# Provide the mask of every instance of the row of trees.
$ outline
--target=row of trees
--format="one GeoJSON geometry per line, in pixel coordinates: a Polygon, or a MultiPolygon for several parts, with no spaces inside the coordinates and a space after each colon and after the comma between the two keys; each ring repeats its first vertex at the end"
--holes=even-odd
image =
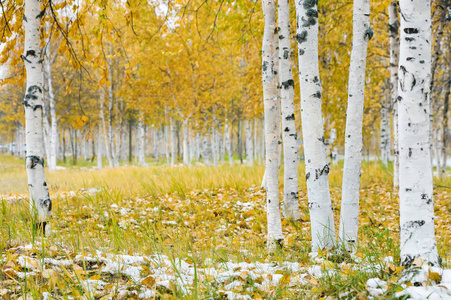
{"type": "MultiPolygon", "coordinates": [[[[439,265],[439,259],[434,231],[433,179],[432,156],[433,102],[430,96],[434,86],[433,82],[440,50],[432,58],[432,28],[431,5],[429,1],[419,0],[412,1],[402,0],[399,4],[400,23],[398,19],[398,3],[392,2],[387,8],[390,19],[390,57],[391,81],[389,103],[393,104],[395,141],[395,189],[400,198],[400,219],[401,263],[408,266],[418,256],[433,265],[439,265]]],[[[312,250],[330,249],[338,245],[352,252],[357,248],[358,234],[360,183],[363,140],[362,132],[366,81],[365,77],[368,42],[372,39],[374,32],[370,24],[370,0],[355,0],[353,8],[353,39],[349,71],[342,195],[338,241],[336,235],[328,181],[329,166],[326,161],[322,106],[322,93],[318,59],[318,19],[317,1],[301,0],[296,3],[297,43],[301,97],[301,116],[304,145],[307,190],[311,224],[312,250]]],[[[265,113],[266,163],[265,185],[267,193],[268,244],[271,249],[283,242],[282,223],[280,218],[278,173],[279,165],[279,148],[281,132],[280,109],[290,107],[285,101],[293,102],[292,89],[291,64],[283,61],[291,55],[284,43],[285,33],[289,28],[289,17],[286,1],[280,1],[277,15],[279,28],[276,27],[276,6],[274,0],[264,0],[263,5],[265,20],[262,57],[262,77],[265,113]]],[[[285,215],[295,220],[299,217],[299,212],[294,209],[289,211],[291,200],[288,195],[297,195],[297,187],[284,185],[284,197],[285,215]]],[[[286,158],[291,157],[291,148],[284,135],[285,177],[296,177],[297,170],[291,171],[287,164],[297,164],[295,160],[287,162],[286,158]]],[[[447,131],[449,85],[446,85],[443,113],[445,117],[442,126],[447,131]]],[[[382,134],[390,132],[388,112],[384,110],[381,119],[382,134]]],[[[294,124],[284,124],[283,119],[292,119],[282,110],[283,132],[296,132],[294,124]]],[[[441,41],[443,33],[439,32],[435,42],[436,49],[442,49],[441,41]]],[[[445,155],[436,157],[446,160],[446,135],[442,142],[445,146],[441,149],[445,155]]],[[[390,137],[383,136],[381,148],[387,147],[390,137]]],[[[448,3],[442,2],[441,12],[448,11],[448,3]]],[[[439,29],[444,19],[441,13],[438,19],[439,29]]],[[[385,161],[390,156],[385,152],[385,161]]]]}

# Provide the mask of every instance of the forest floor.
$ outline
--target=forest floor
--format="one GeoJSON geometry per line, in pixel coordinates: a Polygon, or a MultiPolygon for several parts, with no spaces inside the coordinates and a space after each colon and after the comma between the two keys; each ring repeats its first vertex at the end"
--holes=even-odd
{"type": "MultiPolygon", "coordinates": [[[[266,248],[266,219],[264,190],[258,187],[264,171],[262,166],[222,166],[217,168],[201,166],[183,167],[124,167],[100,170],[73,168],[47,173],[53,205],[52,233],[43,239],[32,226],[26,193],[26,177],[23,160],[8,156],[0,158],[0,299],[285,299],[407,299],[451,299],[451,258],[451,221],[450,180],[438,181],[434,193],[437,238],[439,253],[443,260],[443,268],[431,267],[416,259],[408,271],[399,265],[399,250],[398,199],[393,191],[390,172],[377,163],[364,163],[362,177],[359,249],[353,255],[322,251],[315,256],[310,253],[309,219],[303,171],[300,170],[300,198],[301,222],[289,222],[283,218],[284,246],[270,254],[266,248]]],[[[337,225],[341,193],[341,165],[331,167],[330,179],[331,193],[337,225]]]]}

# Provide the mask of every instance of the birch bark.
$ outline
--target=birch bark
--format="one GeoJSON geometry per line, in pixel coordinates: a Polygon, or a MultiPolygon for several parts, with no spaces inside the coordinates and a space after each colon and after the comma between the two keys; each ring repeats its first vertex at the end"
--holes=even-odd
{"type": "Polygon", "coordinates": [[[278,97],[274,69],[274,36],[276,27],[275,12],[275,2],[272,0],[263,0],[262,4],[265,22],[262,50],[262,76],[265,120],[266,150],[266,169],[265,174],[266,178],[267,206],[267,227],[268,225],[267,245],[269,249],[274,249],[277,242],[280,246],[283,241],[283,237],[279,203],[279,183],[278,179],[279,163],[279,155],[278,151],[280,136],[280,132],[276,129],[280,129],[280,112],[278,109],[278,97]]]}
{"type": "Polygon", "coordinates": [[[383,98],[381,105],[381,123],[380,125],[381,129],[380,138],[381,160],[386,167],[390,158],[390,142],[391,138],[390,125],[390,114],[391,100],[391,96],[385,94],[385,88],[383,98]]]}
{"type": "Polygon", "coordinates": [[[389,17],[389,28],[390,50],[390,77],[391,99],[392,104],[393,126],[393,149],[394,159],[393,163],[394,171],[393,180],[395,191],[399,185],[399,144],[398,113],[398,76],[399,54],[399,31],[398,6],[398,2],[395,1],[390,3],[388,11],[389,17]]]}
{"type": "Polygon", "coordinates": [[[183,161],[184,165],[189,165],[190,161],[189,160],[189,136],[188,129],[189,131],[188,124],[188,118],[184,119],[182,124],[183,134],[183,161]]]}
{"type": "Polygon", "coordinates": [[[145,166],[145,151],[144,147],[145,145],[145,140],[144,115],[141,111],[139,116],[138,123],[138,133],[139,137],[137,142],[138,148],[139,146],[138,153],[138,161],[141,166],[145,166]]]}
{"type": "Polygon", "coordinates": [[[40,6],[41,2],[38,0],[26,0],[23,20],[25,35],[25,40],[24,53],[21,57],[25,65],[27,77],[26,79],[27,83],[25,97],[23,101],[25,113],[25,137],[27,148],[26,165],[30,198],[30,205],[31,213],[34,219],[36,228],[42,230],[43,234],[50,230],[49,220],[51,216],[52,203],[49,194],[44,167],[44,156],[43,125],[42,115],[43,113],[43,75],[40,32],[40,27],[43,14],[40,6]]]}
{"type": "Polygon", "coordinates": [[[175,165],[176,155],[176,142],[175,125],[172,117],[170,117],[170,138],[171,156],[171,166],[173,166],[175,165]]]}
{"type": "Polygon", "coordinates": [[[283,211],[286,218],[293,220],[300,220],[298,194],[298,151],[293,99],[294,97],[294,82],[292,74],[291,55],[290,23],[289,18],[289,0],[279,0],[278,24],[279,26],[279,76],[280,82],[279,86],[281,97],[282,123],[284,160],[284,202],[283,211]]]}
{"type": "Polygon", "coordinates": [[[245,133],[246,153],[246,164],[250,166],[253,166],[253,149],[252,132],[251,123],[249,120],[245,120],[245,133]]]}
{"type": "Polygon", "coordinates": [[[369,14],[370,12],[370,0],[354,0],[353,17],[353,39],[349,72],[348,95],[348,101],[345,140],[345,156],[343,172],[342,197],[340,217],[340,227],[339,238],[347,250],[355,250],[357,246],[358,230],[359,202],[359,198],[361,167],[363,142],[362,131],[364,100],[365,76],[367,49],[368,42],[373,37],[373,32],[370,26],[369,14]]]}
{"type": "Polygon", "coordinates": [[[103,154],[102,147],[102,140],[101,127],[99,124],[98,128],[97,141],[97,167],[98,169],[102,169],[103,168],[102,155],[103,154]]]}
{"type": "Polygon", "coordinates": [[[416,0],[399,0],[401,21],[400,28],[401,35],[400,43],[398,99],[399,115],[399,141],[400,161],[399,176],[400,218],[401,264],[409,265],[415,257],[421,257],[433,265],[439,265],[439,260],[435,238],[432,171],[430,156],[429,98],[431,73],[431,14],[430,1],[416,0]]]}
{"type": "Polygon", "coordinates": [[[109,164],[110,167],[113,167],[113,160],[111,155],[109,138],[107,134],[106,123],[104,112],[104,92],[102,86],[99,90],[100,113],[100,115],[101,119],[105,146],[106,150],[107,157],[109,164]]]}
{"type": "Polygon", "coordinates": [[[321,86],[319,76],[318,49],[318,22],[317,1],[305,0],[296,1],[297,25],[297,32],[296,39],[298,44],[299,58],[299,75],[301,94],[301,110],[302,130],[304,142],[304,152],[306,168],[306,177],[309,208],[311,221],[312,251],[316,252],[320,249],[325,248],[329,249],[333,247],[335,239],[335,231],[328,177],[329,167],[326,161],[326,153],[324,141],[324,131],[321,107],[321,86]]]}
{"type": "Polygon", "coordinates": [[[233,156],[231,143],[231,139],[230,126],[228,120],[226,119],[224,131],[225,137],[225,145],[227,152],[230,166],[231,165],[233,165],[233,156]]]}

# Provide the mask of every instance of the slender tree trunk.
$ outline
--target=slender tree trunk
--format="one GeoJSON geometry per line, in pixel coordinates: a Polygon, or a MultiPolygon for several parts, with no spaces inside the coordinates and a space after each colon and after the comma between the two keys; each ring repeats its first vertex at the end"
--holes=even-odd
{"type": "Polygon", "coordinates": [[[233,156],[231,138],[231,130],[230,125],[227,119],[226,118],[225,126],[225,130],[224,128],[225,134],[225,148],[226,146],[229,162],[229,163],[232,167],[233,163],[233,156]]]}
{"type": "Polygon", "coordinates": [[[312,243],[312,252],[324,248],[329,249],[333,247],[335,240],[335,234],[334,219],[330,197],[328,175],[330,166],[327,164],[324,140],[324,131],[321,107],[321,85],[319,77],[318,50],[318,19],[316,1],[300,0],[296,5],[297,18],[298,22],[296,39],[298,44],[301,99],[301,114],[306,170],[306,178],[311,225],[312,243]]]}
{"type": "Polygon", "coordinates": [[[394,156],[393,165],[394,170],[393,181],[395,190],[397,191],[399,184],[399,140],[398,117],[398,76],[399,54],[399,31],[398,6],[398,2],[395,1],[390,3],[388,10],[389,18],[390,53],[390,78],[391,100],[392,104],[393,126],[393,158],[394,156]]]}
{"type": "Polygon", "coordinates": [[[103,168],[102,155],[103,154],[102,147],[102,131],[100,123],[98,127],[97,142],[97,167],[98,169],[102,169],[103,168]]]}
{"type": "Polygon", "coordinates": [[[27,86],[24,100],[23,101],[25,113],[25,139],[27,147],[26,158],[26,166],[30,196],[30,204],[31,214],[36,225],[35,226],[45,232],[50,230],[49,219],[51,216],[52,203],[49,194],[44,167],[44,157],[43,122],[43,73],[41,55],[41,50],[40,27],[43,14],[40,6],[41,2],[36,0],[26,0],[25,5],[24,22],[25,40],[24,53],[22,57],[26,70],[26,78],[27,86]]]}
{"type": "Polygon", "coordinates": [[[431,10],[429,1],[415,0],[400,0],[401,30],[399,68],[399,84],[398,88],[399,96],[399,140],[400,162],[399,176],[401,259],[401,264],[408,265],[417,257],[421,257],[433,265],[439,265],[439,260],[435,238],[432,170],[430,156],[429,97],[430,87],[428,83],[431,77],[431,10]]]}
{"type": "Polygon", "coordinates": [[[138,123],[138,132],[139,138],[137,144],[139,148],[138,153],[138,160],[140,165],[143,166],[145,165],[145,148],[144,150],[145,142],[145,134],[144,115],[141,111],[140,113],[138,123]]]}
{"type": "Polygon", "coordinates": [[[173,166],[175,165],[176,157],[176,141],[175,126],[172,117],[170,117],[170,135],[171,153],[171,166],[173,166]]]}
{"type": "Polygon", "coordinates": [[[338,155],[338,151],[337,147],[335,143],[337,139],[337,135],[336,130],[335,128],[332,128],[330,134],[330,142],[329,140],[332,149],[331,152],[331,164],[335,164],[337,163],[338,155]]]}
{"type": "Polygon", "coordinates": [[[381,127],[380,141],[381,161],[386,167],[390,158],[390,142],[391,138],[390,123],[390,118],[391,96],[386,93],[386,88],[384,88],[384,92],[383,99],[381,102],[381,123],[380,127],[381,127]]]}
{"type": "Polygon", "coordinates": [[[275,2],[272,0],[263,0],[262,3],[265,23],[262,50],[262,72],[263,94],[264,103],[266,146],[266,165],[267,207],[267,227],[268,225],[267,245],[269,249],[274,249],[277,244],[281,245],[283,241],[283,237],[281,219],[279,204],[279,182],[278,178],[279,164],[279,155],[278,150],[280,138],[280,131],[276,130],[280,128],[280,111],[278,108],[278,97],[275,78],[274,61],[275,40],[274,35],[276,30],[275,9],[275,2]]]}
{"type": "Polygon", "coordinates": [[[189,135],[188,131],[189,129],[188,118],[184,119],[183,122],[182,126],[183,132],[183,161],[184,165],[188,165],[190,164],[189,155],[189,135]]]}
{"type": "Polygon", "coordinates": [[[340,240],[348,250],[356,250],[357,245],[358,233],[359,199],[361,168],[363,141],[362,131],[364,100],[365,76],[367,49],[367,45],[373,34],[370,25],[369,15],[370,11],[370,0],[354,0],[353,19],[353,39],[349,74],[348,95],[348,101],[345,140],[345,156],[343,174],[342,199],[340,217],[340,231],[339,236],[340,240]]]}
{"type": "Polygon", "coordinates": [[[99,92],[100,112],[100,116],[102,124],[103,135],[104,137],[104,142],[106,150],[107,157],[109,164],[110,167],[113,167],[113,160],[111,155],[109,138],[107,134],[106,126],[106,122],[104,112],[104,96],[103,87],[99,88],[99,92]]]}
{"type": "Polygon", "coordinates": [[[246,153],[246,164],[250,166],[253,166],[253,149],[252,134],[252,130],[251,123],[249,120],[245,120],[245,133],[246,153]]]}
{"type": "Polygon", "coordinates": [[[55,102],[53,90],[52,77],[50,57],[50,53],[46,53],[45,58],[44,67],[45,65],[45,77],[47,80],[47,89],[48,87],[47,97],[49,102],[50,124],[49,140],[48,163],[49,170],[56,170],[57,145],[57,140],[58,136],[57,127],[57,120],[56,115],[55,102]]]}
{"type": "MultiPolygon", "coordinates": [[[[444,179],[446,175],[447,163],[447,152],[449,132],[448,125],[449,102],[450,95],[451,91],[451,77],[448,72],[448,80],[445,86],[445,92],[443,109],[442,124],[443,131],[442,132],[442,141],[441,156],[442,164],[440,170],[440,178],[444,179]]],[[[451,61],[451,51],[449,50],[449,61],[451,61]]],[[[448,46],[450,46],[450,42],[448,42],[448,46]]]]}
{"type": "Polygon", "coordinates": [[[278,66],[280,81],[279,87],[281,96],[282,124],[282,130],[284,158],[284,202],[283,211],[286,218],[293,220],[300,220],[298,193],[298,153],[297,136],[294,111],[294,82],[292,73],[291,58],[290,19],[289,21],[289,0],[279,0],[279,13],[278,17],[280,30],[279,35],[279,66],[278,66]]]}
{"type": "Polygon", "coordinates": [[[243,163],[243,150],[242,133],[242,120],[238,120],[238,124],[237,139],[237,151],[239,156],[240,162],[242,165],[243,163]]]}

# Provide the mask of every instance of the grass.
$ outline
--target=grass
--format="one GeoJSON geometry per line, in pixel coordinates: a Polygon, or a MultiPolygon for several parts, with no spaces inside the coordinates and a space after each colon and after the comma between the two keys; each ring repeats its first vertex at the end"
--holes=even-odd
{"type": "MultiPolygon", "coordinates": [[[[146,288],[154,292],[153,299],[227,299],[223,288],[229,284],[240,283],[232,291],[259,299],[320,299],[328,296],[335,300],[343,293],[348,293],[343,299],[367,299],[365,284],[369,278],[377,277],[388,282],[388,290],[379,299],[394,299],[394,293],[400,289],[398,281],[400,273],[391,271],[398,269],[399,251],[398,199],[392,188],[391,171],[378,163],[364,162],[362,177],[359,248],[355,257],[320,252],[321,259],[315,262],[309,258],[310,247],[309,220],[303,170],[300,170],[300,196],[301,222],[283,222],[285,240],[283,248],[271,254],[266,249],[266,220],[264,192],[258,187],[265,169],[261,166],[221,166],[217,168],[203,166],[181,167],[154,166],[148,167],[123,167],[112,169],[95,170],[75,168],[47,173],[54,205],[52,222],[53,233],[44,239],[31,225],[31,218],[26,200],[13,202],[3,199],[0,204],[0,297],[11,299],[28,296],[38,300],[46,292],[59,299],[79,298],[96,299],[130,299],[138,295],[146,288]],[[232,275],[222,282],[203,273],[208,266],[227,273],[226,266],[229,261],[236,263],[273,263],[278,269],[277,273],[248,275],[257,271],[235,266],[232,275]],[[168,260],[126,263],[116,272],[103,272],[113,261],[105,262],[108,255],[120,255],[149,256],[157,254],[168,260]],[[187,294],[178,282],[185,278],[183,264],[188,264],[195,274],[187,294]],[[157,283],[165,279],[155,271],[162,267],[174,277],[167,286],[157,283]],[[301,278],[314,265],[327,273],[322,277],[311,275],[301,278]],[[279,274],[282,276],[277,285],[261,287],[263,283],[279,274]],[[69,265],[51,268],[49,257],[59,261],[70,261],[69,265]],[[140,267],[140,279],[137,283],[127,271],[140,267]],[[388,263],[383,261],[388,255],[394,258],[392,269],[387,271],[388,263]],[[295,270],[284,267],[284,262],[294,262],[300,269],[295,270]],[[87,278],[99,285],[106,283],[102,288],[88,286],[87,278]],[[126,288],[128,295],[122,297],[119,291],[126,288]],[[32,274],[25,279],[18,276],[26,272],[32,274]],[[90,188],[98,188],[95,194],[86,191],[90,188]],[[29,265],[23,262],[24,256],[31,261],[29,265]]],[[[450,264],[451,232],[449,188],[437,188],[434,192],[437,236],[440,254],[446,264],[450,264]]],[[[10,195],[28,193],[23,160],[13,157],[0,157],[0,193],[10,195]]],[[[331,193],[336,220],[338,220],[341,191],[341,164],[332,166],[330,176],[331,193]]],[[[439,182],[441,186],[451,186],[448,180],[439,182]]]]}

